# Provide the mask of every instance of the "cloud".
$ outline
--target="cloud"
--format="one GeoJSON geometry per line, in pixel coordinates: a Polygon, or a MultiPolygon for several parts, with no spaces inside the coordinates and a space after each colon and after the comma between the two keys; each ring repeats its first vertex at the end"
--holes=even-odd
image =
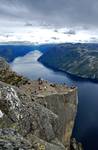
{"type": "Polygon", "coordinates": [[[64,34],[73,35],[77,34],[76,33],[75,30],[70,29],[69,31],[65,31],[64,34]]]}
{"type": "Polygon", "coordinates": [[[0,0],[0,20],[12,20],[22,22],[28,22],[32,23],[32,24],[36,22],[39,25],[44,25],[48,26],[48,25],[52,26],[56,26],[56,27],[60,26],[65,27],[63,26],[72,27],[82,27],[86,29],[86,28],[93,27],[97,27],[98,25],[98,18],[97,20],[98,14],[98,0],[56,0],[0,0]]]}
{"type": "Polygon", "coordinates": [[[97,37],[91,37],[89,41],[93,43],[94,41],[94,43],[98,43],[98,34],[97,37]]]}

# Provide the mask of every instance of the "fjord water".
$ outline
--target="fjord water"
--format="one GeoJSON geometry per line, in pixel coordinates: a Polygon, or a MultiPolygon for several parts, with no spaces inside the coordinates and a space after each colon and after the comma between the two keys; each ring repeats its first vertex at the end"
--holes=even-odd
{"type": "Polygon", "coordinates": [[[11,64],[12,69],[18,73],[23,75],[31,79],[37,79],[38,77],[42,77],[42,78],[51,82],[58,83],[65,83],[69,85],[76,85],[78,88],[79,100],[78,111],[75,123],[74,132],[73,130],[73,135],[78,141],[82,142],[83,145],[85,150],[97,150],[98,148],[98,84],[85,80],[75,77],[68,75],[65,73],[54,71],[46,67],[37,61],[37,60],[42,54],[43,53],[38,50],[33,50],[35,51],[30,52],[24,56],[15,58],[13,62],[11,64]]]}

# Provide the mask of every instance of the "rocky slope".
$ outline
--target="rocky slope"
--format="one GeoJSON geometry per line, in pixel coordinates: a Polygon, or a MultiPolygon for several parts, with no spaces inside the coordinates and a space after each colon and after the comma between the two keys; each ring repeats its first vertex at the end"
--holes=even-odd
{"type": "Polygon", "coordinates": [[[57,85],[49,83],[40,79],[37,81],[31,81],[21,76],[18,76],[16,73],[12,72],[9,66],[4,59],[0,58],[0,150],[78,150],[82,149],[81,145],[76,142],[75,140],[71,140],[71,137],[75,119],[77,108],[77,87],[67,87],[67,85],[57,85]],[[71,142],[71,147],[70,145],[71,142]]]}
{"type": "Polygon", "coordinates": [[[41,62],[45,65],[54,69],[60,70],[80,77],[94,80],[98,80],[98,44],[74,44],[68,43],[70,44],[61,44],[54,47],[49,50],[40,57],[39,60],[41,62]]]}

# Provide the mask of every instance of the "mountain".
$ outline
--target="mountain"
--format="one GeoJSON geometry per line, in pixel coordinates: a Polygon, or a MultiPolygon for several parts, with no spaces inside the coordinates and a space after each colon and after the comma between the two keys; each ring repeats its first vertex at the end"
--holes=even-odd
{"type": "Polygon", "coordinates": [[[98,44],[89,43],[89,44],[86,43],[82,44],[78,43],[76,44],[68,43],[66,44],[60,44],[51,48],[40,57],[39,60],[41,62],[45,65],[54,69],[56,69],[76,76],[93,80],[98,80],[98,44]]]}
{"type": "Polygon", "coordinates": [[[28,44],[25,45],[21,44],[23,45],[15,44],[11,45],[7,44],[8,45],[0,45],[0,56],[4,58],[9,62],[13,61],[16,57],[20,57],[25,55],[31,51],[39,49],[41,52],[45,52],[46,51],[50,48],[54,46],[56,44],[48,44],[44,45],[46,44],[40,45],[26,45],[28,44]]]}
{"type": "Polygon", "coordinates": [[[18,149],[27,150],[82,150],[81,144],[78,144],[75,139],[71,139],[75,118],[77,110],[77,87],[69,87],[66,85],[61,85],[49,83],[39,78],[37,81],[32,81],[23,77],[18,75],[10,69],[9,64],[2,58],[0,58],[0,149],[2,150],[6,149],[7,150],[14,150],[18,149]]]}
{"type": "Polygon", "coordinates": [[[25,46],[27,45],[0,45],[0,56],[4,58],[9,62],[13,61],[16,57],[25,55],[27,52],[28,54],[28,52],[33,50],[32,46],[27,46],[29,45],[25,46]]]}

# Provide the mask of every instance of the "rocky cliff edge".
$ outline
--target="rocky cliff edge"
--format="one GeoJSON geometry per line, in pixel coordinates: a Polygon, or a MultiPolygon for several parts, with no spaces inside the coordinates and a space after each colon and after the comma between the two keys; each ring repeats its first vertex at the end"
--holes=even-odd
{"type": "Polygon", "coordinates": [[[70,142],[73,128],[76,114],[77,110],[78,101],[77,94],[77,87],[69,87],[66,85],[61,85],[49,83],[40,79],[36,81],[32,81],[18,75],[14,72],[12,72],[9,66],[6,61],[2,58],[0,58],[0,150],[73,150],[78,149],[82,146],[77,146],[75,140],[73,146],[70,147],[70,142]]]}

